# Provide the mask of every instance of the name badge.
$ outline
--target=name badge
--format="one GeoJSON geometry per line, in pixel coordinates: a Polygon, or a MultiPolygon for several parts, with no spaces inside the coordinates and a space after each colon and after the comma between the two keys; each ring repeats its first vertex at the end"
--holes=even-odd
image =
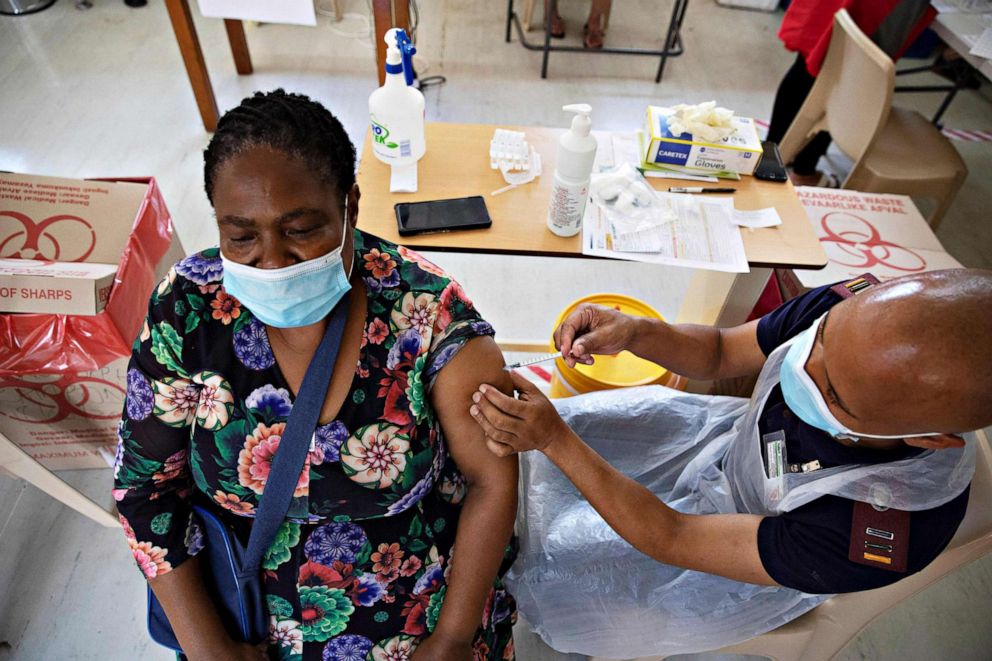
{"type": "Polygon", "coordinates": [[[849,552],[849,561],[885,570],[903,573],[907,570],[911,516],[909,512],[890,508],[879,510],[866,502],[854,502],[849,552]]]}
{"type": "Polygon", "coordinates": [[[784,431],[780,430],[762,435],[762,441],[765,447],[765,454],[766,474],[769,479],[775,479],[780,478],[788,471],[787,454],[784,431]]]}
{"type": "Polygon", "coordinates": [[[785,474],[788,470],[786,442],[784,431],[781,430],[762,435],[762,440],[765,452],[765,467],[768,478],[765,484],[766,497],[773,502],[780,501],[785,493],[785,474]]]}

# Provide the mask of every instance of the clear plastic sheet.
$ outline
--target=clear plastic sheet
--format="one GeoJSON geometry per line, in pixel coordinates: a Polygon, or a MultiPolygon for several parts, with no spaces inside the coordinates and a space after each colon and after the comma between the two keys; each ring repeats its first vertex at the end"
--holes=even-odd
{"type": "MultiPolygon", "coordinates": [[[[521,456],[522,497],[520,531],[521,554],[506,578],[524,616],[545,641],[559,651],[622,659],[644,656],[701,652],[740,642],[781,626],[826,600],[831,595],[810,595],[786,588],[751,585],[712,575],[664,565],[636,551],[607,525],[562,473],[540,453],[530,452],[521,456]]],[[[974,470],[974,438],[970,438],[964,451],[927,452],[910,460],[837,471],[827,470],[792,476],[785,483],[765,478],[755,424],[768,393],[778,382],[778,370],[788,344],[770,355],[751,400],[690,394],[655,386],[598,392],[556,401],[560,414],[581,438],[617,469],[642,484],[667,504],[682,512],[702,514],[743,512],[771,515],[790,510],[826,493],[872,502],[881,490],[894,503],[918,509],[934,507],[961,493],[974,470]]]]}
{"type": "Polygon", "coordinates": [[[96,315],[30,314],[0,314],[0,376],[18,376],[45,373],[82,372],[98,370],[116,359],[130,354],[132,341],[139,331],[146,311],[148,295],[155,283],[157,265],[169,249],[173,234],[172,221],[154,178],[112,179],[148,183],[148,188],[120,260],[115,282],[105,309],[96,315]]]}

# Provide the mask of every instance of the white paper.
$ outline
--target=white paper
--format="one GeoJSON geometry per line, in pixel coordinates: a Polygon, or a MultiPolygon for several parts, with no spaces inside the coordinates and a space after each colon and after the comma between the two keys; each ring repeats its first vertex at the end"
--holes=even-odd
{"type": "Polygon", "coordinates": [[[316,26],[316,14],[313,0],[198,0],[201,14],[206,17],[252,20],[267,23],[281,23],[316,26]]]}
{"type": "Polygon", "coordinates": [[[988,59],[992,59],[992,27],[986,27],[969,51],[970,54],[988,59]]]}
{"type": "Polygon", "coordinates": [[[418,174],[417,163],[415,162],[410,164],[397,166],[395,165],[391,166],[390,188],[390,192],[396,193],[400,192],[405,193],[412,193],[417,192],[418,186],[418,174]]]}
{"type": "Polygon", "coordinates": [[[730,272],[748,272],[749,270],[739,229],[731,221],[733,203],[731,199],[705,199],[701,196],[677,195],[658,192],[658,197],[675,215],[675,220],[654,229],[655,235],[638,237],[648,245],[660,244],[657,251],[625,252],[617,249],[605,214],[601,208],[590,201],[586,207],[583,225],[583,254],[594,256],[642,262],[730,272]]]}
{"type": "Polygon", "coordinates": [[[702,182],[709,182],[713,183],[720,182],[718,177],[707,175],[695,175],[672,172],[645,170],[642,174],[647,178],[652,178],[671,179],[702,182]]]}
{"type": "Polygon", "coordinates": [[[753,229],[777,226],[782,224],[782,220],[777,211],[774,207],[754,210],[734,210],[731,216],[731,222],[739,226],[753,229]]]}
{"type": "Polygon", "coordinates": [[[931,4],[940,13],[983,13],[992,11],[992,0],[933,0],[931,4]]]}
{"type": "Polygon", "coordinates": [[[612,135],[613,157],[614,163],[617,165],[627,162],[637,167],[641,164],[641,157],[636,134],[632,133],[625,133],[612,135]]]}

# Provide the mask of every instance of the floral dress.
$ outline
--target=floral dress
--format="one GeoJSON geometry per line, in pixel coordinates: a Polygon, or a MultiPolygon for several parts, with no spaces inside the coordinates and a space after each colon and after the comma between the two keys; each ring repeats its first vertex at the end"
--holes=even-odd
{"type": "MultiPolygon", "coordinates": [[[[361,352],[349,394],[336,419],[318,427],[287,516],[263,561],[270,625],[269,654],[272,659],[400,661],[409,657],[420,640],[434,630],[444,598],[465,482],[447,449],[442,430],[428,395],[437,373],[471,337],[493,334],[492,327],[479,316],[457,282],[416,253],[355,230],[355,267],[363,274],[368,302],[361,352]]],[[[202,533],[191,515],[192,503],[206,505],[246,540],[294,399],[272,353],[265,326],[224,289],[219,251],[213,247],[178,262],[152,295],[148,318],[134,345],[115,467],[115,498],[133,556],[148,579],[172,570],[203,547],[202,533]]],[[[513,659],[512,625],[516,618],[515,602],[497,577],[487,599],[474,645],[476,659],[513,659]]],[[[515,553],[508,547],[499,577],[508,569],[515,553]]]]}

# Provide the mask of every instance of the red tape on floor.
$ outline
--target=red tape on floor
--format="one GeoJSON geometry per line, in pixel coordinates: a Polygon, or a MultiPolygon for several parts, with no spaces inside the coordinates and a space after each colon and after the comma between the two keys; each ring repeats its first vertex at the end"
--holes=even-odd
{"type": "Polygon", "coordinates": [[[551,374],[546,370],[539,366],[533,365],[528,367],[528,369],[545,382],[550,383],[551,379],[551,374]]]}

